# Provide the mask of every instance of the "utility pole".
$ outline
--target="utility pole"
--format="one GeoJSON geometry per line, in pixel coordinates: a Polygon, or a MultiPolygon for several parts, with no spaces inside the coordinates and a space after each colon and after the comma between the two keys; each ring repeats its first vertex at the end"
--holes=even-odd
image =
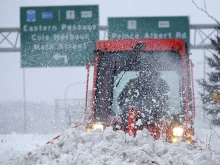
{"type": "Polygon", "coordinates": [[[25,80],[25,68],[23,68],[23,105],[24,103],[23,108],[24,108],[23,111],[24,115],[23,113],[24,117],[24,132],[26,135],[27,131],[27,121],[26,106],[26,95],[25,80]]]}

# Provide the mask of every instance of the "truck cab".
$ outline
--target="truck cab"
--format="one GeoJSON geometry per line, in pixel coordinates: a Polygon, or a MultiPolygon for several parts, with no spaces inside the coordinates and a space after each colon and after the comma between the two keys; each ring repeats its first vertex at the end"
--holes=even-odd
{"type": "Polygon", "coordinates": [[[135,137],[135,130],[146,128],[155,135],[153,139],[159,139],[164,133],[168,142],[173,142],[181,136],[190,143],[189,137],[193,135],[193,123],[195,115],[194,90],[193,83],[192,62],[190,61],[186,43],[180,39],[124,39],[122,40],[114,40],[100,41],[96,42],[96,46],[94,62],[94,72],[92,98],[91,121],[91,125],[97,123],[101,123],[105,126],[113,126],[114,129],[118,128],[127,132],[132,131],[135,137]],[[134,127],[132,130],[131,125],[134,127]]]}

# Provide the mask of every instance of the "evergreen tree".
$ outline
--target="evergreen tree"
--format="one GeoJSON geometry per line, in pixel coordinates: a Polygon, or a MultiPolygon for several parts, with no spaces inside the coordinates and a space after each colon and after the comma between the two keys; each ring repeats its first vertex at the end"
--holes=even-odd
{"type": "MultiPolygon", "coordinates": [[[[208,77],[208,80],[204,80],[204,79],[198,81],[198,82],[205,92],[204,93],[200,93],[201,99],[203,103],[203,108],[206,112],[212,116],[212,123],[216,125],[220,125],[220,37],[216,36],[216,39],[211,39],[211,45],[215,52],[214,54],[213,52],[211,57],[207,57],[206,59],[210,68],[212,68],[210,73],[206,73],[208,77]]],[[[220,28],[217,29],[220,30],[220,28]]]]}

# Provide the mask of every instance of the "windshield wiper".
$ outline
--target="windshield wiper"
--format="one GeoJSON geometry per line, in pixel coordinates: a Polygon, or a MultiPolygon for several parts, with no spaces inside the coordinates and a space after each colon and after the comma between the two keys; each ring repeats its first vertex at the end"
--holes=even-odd
{"type": "MultiPolygon", "coordinates": [[[[124,73],[123,73],[115,87],[116,87],[116,89],[119,84],[121,80],[126,72],[125,70],[124,73]]],[[[118,75],[115,80],[116,81],[118,77],[118,75]]],[[[115,83],[115,82],[114,81],[114,83],[115,83]]]]}
{"type": "MultiPolygon", "coordinates": [[[[129,62],[130,63],[126,65],[120,70],[124,70],[124,68],[129,66],[135,64],[136,61],[137,63],[137,59],[136,57],[133,61],[129,62]]],[[[127,71],[126,69],[123,74],[121,76],[119,80],[115,86],[116,88],[118,86],[123,77],[127,71]]],[[[114,82],[114,85],[115,83],[118,78],[119,74],[118,74],[114,82]]],[[[115,68],[114,72],[116,73],[116,61],[115,64],[115,68]]]]}
{"type": "MultiPolygon", "coordinates": [[[[133,63],[138,62],[137,54],[145,47],[146,47],[146,43],[137,43],[133,48],[131,55],[132,56],[134,56],[130,58],[134,60],[132,60],[127,64],[129,65],[125,65],[121,70],[124,70],[124,68],[129,66],[130,65],[135,64],[133,63]]],[[[121,80],[126,72],[126,69],[117,83],[115,87],[117,87],[119,84],[121,80]]],[[[114,75],[116,72],[116,60],[115,62],[114,75]]],[[[114,85],[116,81],[119,75],[117,75],[116,80],[115,78],[114,85]]]]}

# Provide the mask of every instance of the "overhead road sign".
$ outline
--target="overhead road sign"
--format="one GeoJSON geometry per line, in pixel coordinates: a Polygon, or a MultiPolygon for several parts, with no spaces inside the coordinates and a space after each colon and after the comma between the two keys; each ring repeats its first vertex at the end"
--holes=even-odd
{"type": "Polygon", "coordinates": [[[108,18],[108,39],[113,39],[140,38],[179,38],[183,39],[188,43],[186,44],[190,45],[190,29],[189,18],[186,16],[181,16],[177,17],[114,17],[108,18]]]}
{"type": "Polygon", "coordinates": [[[21,67],[52,67],[75,66],[83,66],[87,65],[87,62],[93,59],[93,55],[94,41],[99,40],[99,11],[97,5],[92,5],[88,6],[60,6],[38,7],[20,7],[20,23],[21,45],[21,67]]]}

